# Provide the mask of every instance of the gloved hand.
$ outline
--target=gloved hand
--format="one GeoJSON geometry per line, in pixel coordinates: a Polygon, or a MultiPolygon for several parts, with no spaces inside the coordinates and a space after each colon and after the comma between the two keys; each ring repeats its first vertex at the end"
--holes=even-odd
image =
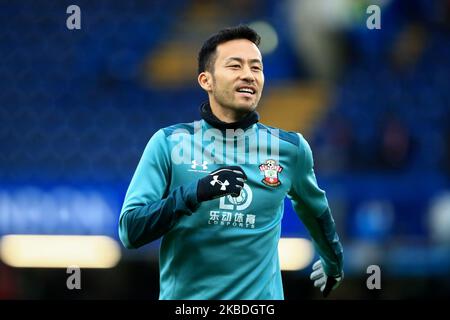
{"type": "Polygon", "coordinates": [[[333,289],[334,290],[339,286],[342,281],[344,276],[343,273],[338,277],[334,277],[328,276],[325,273],[320,260],[319,260],[314,263],[313,267],[313,271],[310,276],[310,279],[314,281],[314,286],[320,288],[320,289],[325,299],[333,289]]]}
{"type": "Polygon", "coordinates": [[[225,166],[214,171],[198,181],[197,190],[197,196],[198,202],[207,201],[227,195],[231,195],[233,197],[238,197],[243,187],[247,177],[243,169],[238,166],[225,166]]]}

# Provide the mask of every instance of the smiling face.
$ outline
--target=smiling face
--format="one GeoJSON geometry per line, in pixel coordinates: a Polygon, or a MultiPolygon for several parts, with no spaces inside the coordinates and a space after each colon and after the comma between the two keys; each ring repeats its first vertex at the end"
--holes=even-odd
{"type": "Polygon", "coordinates": [[[239,117],[253,111],[257,106],[261,97],[264,84],[264,78],[261,53],[256,45],[250,41],[245,39],[236,39],[219,44],[216,49],[215,59],[212,70],[203,72],[199,75],[199,83],[208,93],[211,106],[213,110],[219,110],[219,113],[229,114],[232,113],[239,117]]]}

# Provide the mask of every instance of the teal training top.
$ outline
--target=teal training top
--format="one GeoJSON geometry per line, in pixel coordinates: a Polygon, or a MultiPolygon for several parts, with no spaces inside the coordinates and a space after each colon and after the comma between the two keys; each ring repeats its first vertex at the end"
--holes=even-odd
{"type": "Polygon", "coordinates": [[[284,299],[282,281],[277,248],[280,236],[285,196],[289,197],[297,214],[308,230],[328,275],[341,275],[343,260],[342,249],[324,191],[318,187],[313,168],[313,159],[310,147],[301,134],[281,130],[256,123],[244,130],[236,130],[233,135],[226,135],[224,130],[216,129],[204,120],[186,124],[179,124],[161,129],[155,133],[147,144],[127,191],[119,220],[119,237],[126,248],[137,248],[162,237],[160,249],[160,299],[241,299],[284,299]],[[197,181],[212,171],[226,165],[240,165],[248,177],[240,197],[227,196],[198,204],[196,195],[197,181]]]}

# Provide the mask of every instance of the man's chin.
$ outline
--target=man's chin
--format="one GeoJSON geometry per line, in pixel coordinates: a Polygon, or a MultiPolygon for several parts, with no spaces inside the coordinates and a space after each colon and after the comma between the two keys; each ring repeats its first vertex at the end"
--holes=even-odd
{"type": "Polygon", "coordinates": [[[256,109],[256,105],[254,104],[239,104],[234,107],[235,110],[244,113],[246,113],[254,111],[256,109]]]}

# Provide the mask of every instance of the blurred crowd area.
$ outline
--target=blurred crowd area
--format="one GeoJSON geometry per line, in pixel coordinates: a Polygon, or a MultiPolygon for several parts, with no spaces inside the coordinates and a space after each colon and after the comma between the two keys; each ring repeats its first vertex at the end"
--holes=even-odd
{"type": "MultiPolygon", "coordinates": [[[[338,293],[336,298],[407,298],[448,296],[450,292],[450,40],[450,0],[230,0],[226,1],[184,0],[5,1],[0,1],[0,236],[14,233],[105,234],[117,238],[115,224],[126,189],[148,139],[161,127],[199,119],[199,105],[208,98],[196,83],[197,53],[206,37],[222,28],[242,23],[248,24],[260,33],[266,83],[259,110],[263,123],[304,134],[312,146],[319,185],[326,190],[346,254],[347,288],[338,293]],[[365,288],[366,267],[372,264],[380,265],[386,276],[383,290],[369,293],[365,288]],[[77,4],[81,11],[81,30],[69,30],[66,26],[67,6],[77,4]],[[381,8],[381,29],[368,29],[366,23],[370,14],[365,11],[373,3],[381,8]],[[77,225],[46,222],[49,216],[57,222],[77,217],[77,225]],[[89,220],[85,215],[96,215],[100,210],[103,218],[89,220]]],[[[94,276],[97,271],[87,271],[95,285],[83,292],[81,298],[157,298],[157,258],[152,247],[131,253],[126,250],[118,268],[104,272],[118,276],[94,276]],[[115,290],[104,289],[109,280],[114,283],[115,290]]],[[[11,268],[0,261],[0,298],[81,297],[64,290],[64,271],[11,268]]],[[[308,274],[304,271],[283,273],[288,298],[317,298],[305,281],[308,274]]],[[[289,230],[293,216],[287,215],[284,225],[289,230]]]]}

